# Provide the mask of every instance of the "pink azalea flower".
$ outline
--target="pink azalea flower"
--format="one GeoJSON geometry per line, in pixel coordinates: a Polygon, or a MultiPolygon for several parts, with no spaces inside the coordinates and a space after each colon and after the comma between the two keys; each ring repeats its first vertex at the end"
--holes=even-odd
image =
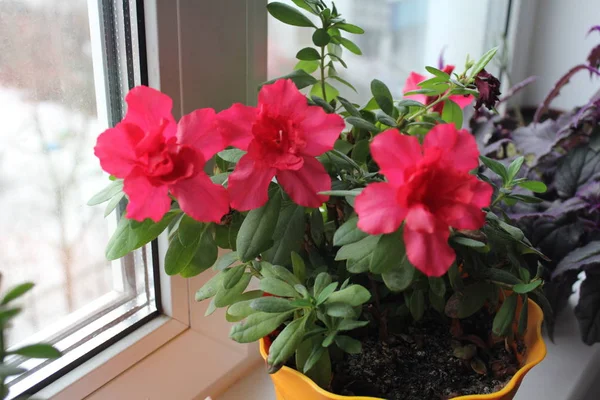
{"type": "MultiPolygon", "coordinates": [[[[417,85],[420,83],[430,78],[415,72],[411,72],[405,83],[403,90],[404,93],[420,89],[417,85]]],[[[462,95],[449,96],[449,99],[456,103],[463,109],[473,102],[474,97],[470,95],[465,96],[462,95]]],[[[438,96],[429,96],[422,94],[415,94],[404,97],[420,102],[425,105],[431,104],[438,96]]],[[[443,104],[441,103],[433,106],[433,111],[441,114],[443,110],[443,104]]],[[[451,74],[455,67],[452,65],[446,65],[441,71],[451,74]]]]}
{"type": "Polygon", "coordinates": [[[371,143],[371,152],[387,182],[370,184],[355,200],[355,209],[359,218],[358,227],[365,232],[375,235],[393,233],[404,223],[404,240],[408,258],[413,265],[428,276],[442,276],[455,260],[455,253],[448,244],[449,227],[472,230],[481,228],[486,220],[481,208],[489,206],[493,190],[491,186],[468,172],[477,167],[479,154],[475,140],[467,130],[457,130],[452,123],[435,126],[426,136],[422,147],[416,137],[402,135],[398,130],[392,129],[379,134],[371,143]]]}
{"type": "Polygon", "coordinates": [[[115,127],[107,130],[99,136],[94,150],[104,170],[118,178],[124,179],[124,191],[129,199],[126,214],[127,218],[142,221],[148,217],[157,223],[171,207],[171,199],[168,192],[177,199],[182,210],[194,219],[205,222],[220,222],[222,216],[229,211],[227,191],[224,187],[214,184],[203,170],[206,162],[216,153],[225,147],[215,125],[216,117],[213,109],[201,109],[184,116],[177,125],[171,113],[172,101],[167,95],[146,86],[139,86],[132,89],[126,96],[128,108],[125,118],[115,127]]]}
{"type": "Polygon", "coordinates": [[[258,108],[237,104],[219,114],[221,131],[228,145],[234,146],[248,152],[239,161],[228,180],[228,188],[233,208],[242,211],[258,208],[265,204],[268,199],[268,186],[274,176],[295,203],[307,207],[319,207],[329,197],[317,194],[331,189],[331,180],[324,167],[315,157],[333,149],[334,143],[345,126],[343,119],[338,115],[325,113],[321,107],[308,105],[305,97],[296,87],[290,79],[278,81],[270,85],[263,86],[258,97],[258,108]]]}

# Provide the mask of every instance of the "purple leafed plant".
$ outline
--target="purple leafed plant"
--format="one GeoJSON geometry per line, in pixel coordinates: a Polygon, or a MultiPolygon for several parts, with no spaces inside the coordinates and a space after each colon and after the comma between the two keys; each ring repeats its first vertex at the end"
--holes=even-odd
{"type": "MultiPolygon", "coordinates": [[[[531,239],[531,243],[551,259],[543,263],[547,280],[544,288],[556,314],[565,306],[580,272],[585,272],[586,277],[581,286],[579,302],[575,310],[583,341],[590,345],[600,341],[600,90],[585,105],[563,113],[551,112],[550,105],[573,76],[581,71],[588,71],[592,79],[600,74],[600,44],[592,49],[585,62],[573,67],[558,81],[538,108],[529,124],[511,114],[499,115],[490,113],[482,109],[472,118],[471,125],[482,154],[497,159],[506,165],[520,156],[524,156],[527,168],[523,168],[518,178],[543,181],[549,190],[541,195],[521,187],[521,193],[530,200],[506,207],[505,211],[531,239]]],[[[533,77],[511,88],[501,102],[534,81],[533,77]]],[[[546,316],[550,333],[553,321],[546,316]]],[[[600,31],[600,26],[594,26],[589,32],[600,31]]]]}

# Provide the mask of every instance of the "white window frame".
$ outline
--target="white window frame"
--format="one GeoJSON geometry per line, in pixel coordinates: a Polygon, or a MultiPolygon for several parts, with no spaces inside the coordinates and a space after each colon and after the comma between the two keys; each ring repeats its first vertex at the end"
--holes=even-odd
{"type": "MultiPolygon", "coordinates": [[[[38,392],[35,397],[61,400],[107,398],[174,398],[181,399],[201,398],[222,391],[260,361],[256,344],[240,345],[228,339],[230,324],[226,322],[222,309],[206,319],[204,315],[207,304],[194,302],[195,292],[213,275],[208,271],[192,279],[167,276],[160,264],[161,300],[164,314],[149,322],[126,337],[38,392]]],[[[266,0],[220,0],[216,2],[202,2],[195,0],[145,0],[144,5],[149,84],[173,97],[175,118],[198,108],[210,106],[220,111],[234,102],[255,103],[258,84],[266,80],[267,58],[267,45],[266,0]]],[[[168,241],[163,233],[158,239],[160,260],[164,259],[168,241]]],[[[89,0],[90,14],[94,17],[94,8],[101,6],[101,0],[89,0]]]]}

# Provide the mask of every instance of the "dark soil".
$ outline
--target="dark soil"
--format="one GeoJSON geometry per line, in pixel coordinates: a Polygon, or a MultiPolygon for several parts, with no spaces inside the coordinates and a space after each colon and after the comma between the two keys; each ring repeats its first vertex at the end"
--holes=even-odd
{"type": "Polygon", "coordinates": [[[403,334],[391,334],[387,343],[379,340],[376,332],[371,332],[366,338],[360,338],[363,343],[362,353],[354,355],[345,354],[342,360],[333,360],[333,369],[334,375],[331,389],[334,393],[351,396],[367,396],[383,398],[391,400],[441,400],[469,394],[488,394],[499,390],[508,382],[519,366],[515,357],[505,349],[504,340],[494,343],[490,334],[492,318],[489,314],[482,312],[475,317],[462,321],[459,327],[454,326],[452,331],[461,335],[459,344],[452,336],[449,322],[430,320],[408,327],[403,334]],[[453,353],[453,345],[477,344],[477,356],[486,367],[485,375],[475,372],[468,361],[457,358],[453,353]]]}

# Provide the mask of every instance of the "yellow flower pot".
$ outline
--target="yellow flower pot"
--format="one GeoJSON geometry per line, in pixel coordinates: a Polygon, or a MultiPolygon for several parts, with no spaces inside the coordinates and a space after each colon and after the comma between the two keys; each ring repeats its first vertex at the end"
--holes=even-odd
{"type": "MultiPolygon", "coordinates": [[[[523,365],[501,391],[490,394],[459,396],[452,400],[511,400],[515,395],[524,377],[528,371],[543,360],[546,354],[546,347],[541,334],[541,327],[543,319],[543,312],[534,301],[528,300],[528,328],[524,338],[525,345],[527,349],[523,359],[523,365]]],[[[291,368],[285,366],[276,373],[271,375],[275,390],[277,400],[382,400],[370,397],[342,396],[331,393],[323,389],[306,376],[291,368]]],[[[265,341],[261,338],[260,345],[261,356],[266,360],[268,354],[265,341]]]]}

